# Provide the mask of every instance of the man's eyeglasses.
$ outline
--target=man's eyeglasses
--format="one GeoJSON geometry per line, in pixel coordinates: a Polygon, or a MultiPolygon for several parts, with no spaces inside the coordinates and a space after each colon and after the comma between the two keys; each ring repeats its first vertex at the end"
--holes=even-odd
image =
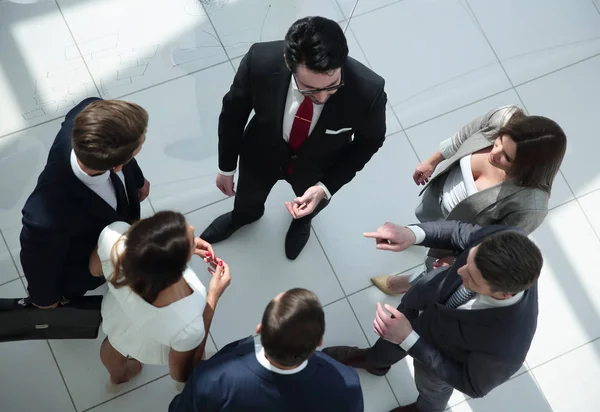
{"type": "Polygon", "coordinates": [[[330,92],[335,91],[341,88],[344,84],[343,69],[340,74],[340,83],[337,85],[324,88],[320,89],[300,89],[296,78],[294,74],[292,74],[292,78],[293,77],[299,92],[304,95],[314,95],[323,92],[330,92]]]}

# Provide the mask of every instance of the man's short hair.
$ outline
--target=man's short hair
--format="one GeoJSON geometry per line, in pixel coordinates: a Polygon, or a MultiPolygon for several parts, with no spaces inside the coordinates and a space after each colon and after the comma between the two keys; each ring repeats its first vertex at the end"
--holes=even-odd
{"type": "Polygon", "coordinates": [[[140,106],[134,103],[117,100],[97,100],[88,105],[75,117],[72,132],[72,147],[79,161],[85,166],[93,170],[104,171],[126,163],[131,160],[135,151],[139,148],[143,141],[143,136],[148,126],[148,113],[140,106]]]}
{"type": "Polygon", "coordinates": [[[313,292],[299,288],[294,288],[284,293],[270,302],[265,309],[262,320],[261,342],[267,356],[272,360],[283,366],[295,366],[309,358],[320,344],[325,331],[325,321],[323,308],[318,298],[313,292]]]}
{"type": "Polygon", "coordinates": [[[540,249],[524,234],[511,230],[506,230],[487,237],[481,242],[474,257],[474,261],[482,276],[489,285],[493,292],[502,292],[515,294],[531,287],[539,278],[543,263],[543,258],[540,249]]]}
{"type": "Polygon", "coordinates": [[[327,73],[344,65],[348,55],[348,48],[347,41],[342,29],[337,22],[321,17],[307,17],[297,20],[289,29],[285,37],[285,48],[284,52],[287,65],[295,73],[299,64],[304,64],[309,70],[320,73],[327,73]]]}

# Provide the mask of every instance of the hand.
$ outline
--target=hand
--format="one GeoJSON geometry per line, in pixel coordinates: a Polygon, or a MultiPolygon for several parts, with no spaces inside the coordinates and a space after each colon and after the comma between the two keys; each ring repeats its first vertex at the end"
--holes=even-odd
{"type": "Polygon", "coordinates": [[[230,197],[235,195],[236,193],[234,189],[234,175],[228,176],[223,175],[218,172],[216,180],[216,186],[220,189],[222,193],[230,197]]]}
{"type": "Polygon", "coordinates": [[[145,179],[144,186],[143,184],[142,188],[138,189],[138,194],[139,202],[143,202],[148,196],[150,192],[150,183],[149,181],[145,179]]]}
{"type": "Polygon", "coordinates": [[[195,255],[199,256],[207,263],[211,262],[216,260],[216,256],[213,248],[211,244],[199,237],[195,237],[195,248],[193,252],[195,255]]]}
{"type": "Polygon", "coordinates": [[[325,196],[325,190],[319,185],[309,187],[301,197],[297,197],[291,202],[285,202],[286,207],[294,219],[299,219],[312,213],[320,202],[325,196]]]}
{"type": "Polygon", "coordinates": [[[436,165],[427,160],[422,162],[417,166],[413,175],[413,179],[417,185],[425,185],[429,180],[435,169],[436,165]]]}
{"type": "Polygon", "coordinates": [[[384,305],[385,311],[381,304],[378,301],[374,324],[374,330],[377,335],[386,340],[395,344],[400,344],[410,335],[413,330],[411,323],[404,315],[395,308],[387,304],[384,305]],[[385,310],[392,314],[394,317],[393,319],[385,310]]]}
{"type": "Polygon", "coordinates": [[[386,250],[398,252],[402,251],[415,244],[416,240],[416,236],[410,229],[388,222],[378,228],[376,232],[368,232],[363,234],[364,237],[376,239],[376,248],[382,250],[386,250]]]}
{"type": "Polygon", "coordinates": [[[212,277],[208,289],[208,295],[212,296],[218,300],[222,294],[229,285],[231,281],[230,271],[229,266],[222,260],[218,259],[214,262],[211,262],[211,267],[208,268],[209,273],[211,273],[212,277]]]}
{"type": "Polygon", "coordinates": [[[34,306],[40,309],[47,309],[56,308],[58,307],[60,302],[55,302],[57,303],[47,306],[40,306],[32,302],[31,302],[34,306]]]}
{"type": "Polygon", "coordinates": [[[433,262],[432,267],[435,269],[444,266],[449,266],[453,264],[454,262],[454,257],[452,256],[445,256],[447,257],[437,259],[433,262]]]}

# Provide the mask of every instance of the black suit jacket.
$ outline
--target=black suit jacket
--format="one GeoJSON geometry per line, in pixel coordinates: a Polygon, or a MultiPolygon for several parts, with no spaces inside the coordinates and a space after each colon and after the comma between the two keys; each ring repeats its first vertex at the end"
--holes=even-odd
{"type": "MultiPolygon", "coordinates": [[[[20,256],[24,274],[27,279],[29,293],[36,304],[45,306],[55,303],[65,294],[80,295],[102,284],[104,278],[94,278],[89,272],[89,258],[97,243],[100,232],[109,224],[120,219],[115,210],[77,178],[73,173],[70,160],[72,147],[71,142],[71,133],[74,119],[88,104],[100,98],[88,98],[80,103],[67,114],[60,130],[50,150],[46,166],[40,175],[35,189],[27,200],[23,209],[22,230],[20,235],[21,249],[20,256]]],[[[123,169],[125,184],[130,202],[132,216],[139,220],[140,210],[137,189],[143,187],[144,177],[136,161],[132,159],[123,169]]]]}
{"type": "Polygon", "coordinates": [[[283,138],[283,118],[287,94],[291,79],[291,73],[284,61],[284,43],[280,41],[254,44],[242,60],[229,92],[224,97],[222,110],[219,120],[219,168],[224,171],[236,170],[238,158],[258,172],[271,176],[281,177],[288,164],[293,160],[294,178],[307,187],[321,181],[333,194],[352,179],[364,166],[383,144],[386,130],[385,114],[387,98],[384,89],[384,80],[368,68],[350,57],[343,68],[344,84],[327,102],[310,136],[297,152],[293,153],[283,138]],[[325,134],[326,129],[337,130],[350,127],[351,130],[337,134],[325,134]],[[248,117],[254,108],[255,114],[247,126],[248,117]]]}
{"type": "Polygon", "coordinates": [[[329,412],[337,411],[350,412],[364,412],[363,398],[359,377],[355,370],[338,362],[322,352],[317,351],[309,358],[306,366],[302,371],[289,375],[278,374],[263,367],[256,358],[254,341],[252,336],[227,345],[211,358],[197,364],[182,393],[174,398],[169,407],[169,412],[329,412]]]}
{"type": "Polygon", "coordinates": [[[449,249],[460,253],[454,265],[436,269],[426,275],[406,293],[399,308],[407,317],[420,338],[407,353],[451,386],[472,397],[481,397],[510,378],[523,364],[537,326],[538,305],[537,284],[525,291],[521,301],[511,306],[478,310],[461,310],[448,308],[444,304],[462,282],[457,270],[465,264],[470,249],[492,234],[507,230],[514,230],[523,233],[520,229],[499,225],[484,227],[453,221],[441,221],[418,224],[427,234],[421,245],[434,248],[449,249]]]}

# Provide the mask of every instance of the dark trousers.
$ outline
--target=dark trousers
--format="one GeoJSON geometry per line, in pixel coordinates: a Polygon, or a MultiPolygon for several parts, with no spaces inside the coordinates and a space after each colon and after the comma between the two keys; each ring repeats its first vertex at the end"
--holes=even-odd
{"type": "MultiPolygon", "coordinates": [[[[254,222],[263,216],[265,209],[265,202],[273,186],[280,180],[285,179],[292,187],[296,196],[302,196],[309,186],[305,184],[299,183],[295,177],[285,174],[278,176],[261,173],[249,166],[240,158],[239,175],[232,217],[235,224],[242,225],[254,222]]],[[[308,223],[322,210],[328,205],[329,200],[322,200],[316,208],[311,214],[296,220],[298,224],[304,222],[308,223]]]]}
{"type": "MultiPolygon", "coordinates": [[[[422,412],[439,412],[444,411],[453,391],[453,387],[440,379],[433,373],[416,360],[413,360],[415,372],[415,382],[419,395],[417,399],[417,408],[422,412]]],[[[404,358],[407,354],[400,346],[380,338],[375,345],[367,350],[366,359],[371,366],[381,368],[389,367],[393,365],[404,358]]]]}
{"type": "Polygon", "coordinates": [[[87,292],[95,289],[105,283],[105,279],[104,276],[99,277],[95,277],[90,273],[88,265],[76,265],[78,266],[68,267],[65,270],[65,275],[61,281],[61,291],[64,297],[69,298],[83,296],[87,292]]]}

